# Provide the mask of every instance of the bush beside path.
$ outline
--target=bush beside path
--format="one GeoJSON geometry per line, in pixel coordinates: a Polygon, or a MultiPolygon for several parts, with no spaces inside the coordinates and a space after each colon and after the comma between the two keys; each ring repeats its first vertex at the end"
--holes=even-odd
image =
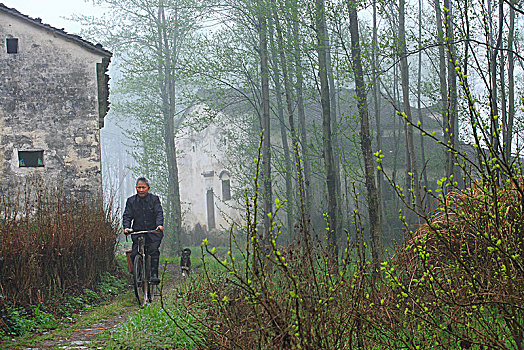
{"type": "MultiPolygon", "coordinates": [[[[163,338],[172,336],[174,332],[164,329],[169,317],[161,310],[160,302],[156,301],[144,309],[139,309],[129,277],[127,275],[122,282],[123,287],[107,301],[97,305],[89,305],[81,311],[76,314],[72,320],[64,319],[57,329],[38,334],[29,334],[16,338],[6,338],[0,341],[0,348],[5,349],[94,349],[145,348],[163,348],[164,343],[174,342],[163,338]],[[123,333],[135,326],[159,334],[153,335],[136,335],[136,340],[123,333]],[[151,330],[151,324],[155,324],[160,328],[151,330]],[[133,325],[125,325],[129,320],[133,325]],[[127,342],[125,346],[121,344],[127,342]]],[[[174,291],[176,286],[180,284],[181,277],[179,269],[175,264],[167,264],[163,280],[163,294],[167,299],[174,291]]]]}

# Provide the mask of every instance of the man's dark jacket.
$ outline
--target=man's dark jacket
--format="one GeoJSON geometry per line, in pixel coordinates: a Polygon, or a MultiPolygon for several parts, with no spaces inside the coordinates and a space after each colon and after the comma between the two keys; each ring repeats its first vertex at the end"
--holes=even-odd
{"type": "Polygon", "coordinates": [[[163,210],[158,196],[149,193],[143,198],[141,198],[136,194],[127,199],[125,209],[123,215],[123,228],[131,228],[135,231],[152,230],[159,226],[164,226],[163,210]]]}

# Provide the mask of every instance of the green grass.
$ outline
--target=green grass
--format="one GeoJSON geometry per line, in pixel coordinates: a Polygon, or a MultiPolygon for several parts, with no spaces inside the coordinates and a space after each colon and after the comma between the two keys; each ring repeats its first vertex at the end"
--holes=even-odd
{"type": "Polygon", "coordinates": [[[187,288],[194,288],[193,282],[198,283],[199,279],[197,276],[195,279],[190,279],[178,284],[163,297],[164,304],[169,315],[162,309],[160,301],[156,301],[133,314],[117,329],[112,333],[111,338],[106,344],[105,349],[169,349],[178,348],[191,349],[196,347],[196,342],[201,343],[203,339],[203,327],[200,327],[197,320],[199,312],[198,305],[194,304],[190,311],[186,306],[183,299],[186,294],[187,288]]]}

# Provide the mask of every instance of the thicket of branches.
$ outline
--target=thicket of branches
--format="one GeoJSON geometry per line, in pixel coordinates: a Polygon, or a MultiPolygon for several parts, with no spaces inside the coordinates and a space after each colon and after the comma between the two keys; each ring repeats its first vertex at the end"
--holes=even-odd
{"type": "Polygon", "coordinates": [[[115,264],[114,258],[118,232],[118,224],[111,215],[111,210],[105,209],[100,199],[86,198],[72,201],[51,184],[45,183],[38,177],[21,184],[15,193],[4,193],[0,198],[0,286],[1,302],[11,305],[19,305],[47,303],[65,294],[81,292],[85,288],[93,288],[100,279],[103,273],[114,270],[115,264]]]}
{"type": "MultiPolygon", "coordinates": [[[[277,243],[281,228],[272,216],[269,246],[260,234],[258,193],[246,195],[247,225],[231,234],[227,255],[219,255],[207,240],[202,243],[204,284],[196,287],[190,284],[181,303],[198,321],[193,326],[201,332],[205,329],[204,346],[215,349],[372,349],[468,349],[472,348],[505,349],[522,349],[524,344],[524,238],[522,234],[524,219],[523,205],[524,183],[518,167],[517,173],[499,173],[505,181],[476,180],[471,188],[446,190],[453,186],[453,181],[440,181],[434,199],[438,204],[434,211],[420,218],[422,223],[400,248],[376,271],[363,235],[362,219],[358,207],[354,211],[353,222],[358,233],[355,241],[347,235],[342,257],[334,270],[327,251],[304,226],[299,228],[301,245],[282,246],[277,243]]],[[[282,203],[276,200],[276,215],[280,215],[282,203]]],[[[416,204],[410,206],[411,210],[417,210],[416,204]]],[[[256,177],[254,187],[259,188],[256,177]]]]}

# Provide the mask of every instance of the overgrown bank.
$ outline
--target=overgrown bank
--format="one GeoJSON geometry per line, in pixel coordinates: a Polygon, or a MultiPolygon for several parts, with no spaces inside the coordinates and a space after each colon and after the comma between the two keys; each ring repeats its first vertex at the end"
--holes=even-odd
{"type": "Polygon", "coordinates": [[[95,290],[100,283],[107,282],[107,273],[116,273],[115,250],[117,239],[117,225],[109,210],[105,210],[101,202],[91,200],[69,201],[63,197],[59,191],[54,191],[39,181],[26,185],[25,192],[21,189],[16,196],[4,194],[0,199],[1,214],[0,219],[0,307],[1,313],[0,328],[4,334],[24,333],[26,328],[20,326],[17,319],[44,317],[50,322],[63,302],[75,303],[74,297],[82,294],[89,295],[89,290],[95,290]]]}
{"type": "MultiPolygon", "coordinates": [[[[517,182],[508,180],[499,185],[477,181],[472,189],[448,191],[447,195],[436,194],[442,206],[422,219],[422,223],[392,258],[382,264],[380,271],[374,271],[362,234],[363,230],[358,211],[355,211],[354,222],[358,234],[355,242],[349,235],[339,266],[332,266],[321,244],[313,239],[306,227],[301,229],[302,246],[284,248],[276,244],[280,229],[274,224],[268,247],[259,237],[255,220],[248,222],[243,235],[231,235],[231,245],[227,253],[221,255],[204,239],[203,252],[205,260],[200,288],[187,290],[184,298],[180,299],[193,321],[184,326],[186,330],[205,331],[205,338],[196,338],[196,345],[213,349],[352,349],[427,349],[431,348],[458,349],[522,349],[524,345],[524,316],[523,205],[524,183],[516,176],[517,182]]],[[[441,186],[447,187],[448,181],[442,181],[441,186]]]]}

